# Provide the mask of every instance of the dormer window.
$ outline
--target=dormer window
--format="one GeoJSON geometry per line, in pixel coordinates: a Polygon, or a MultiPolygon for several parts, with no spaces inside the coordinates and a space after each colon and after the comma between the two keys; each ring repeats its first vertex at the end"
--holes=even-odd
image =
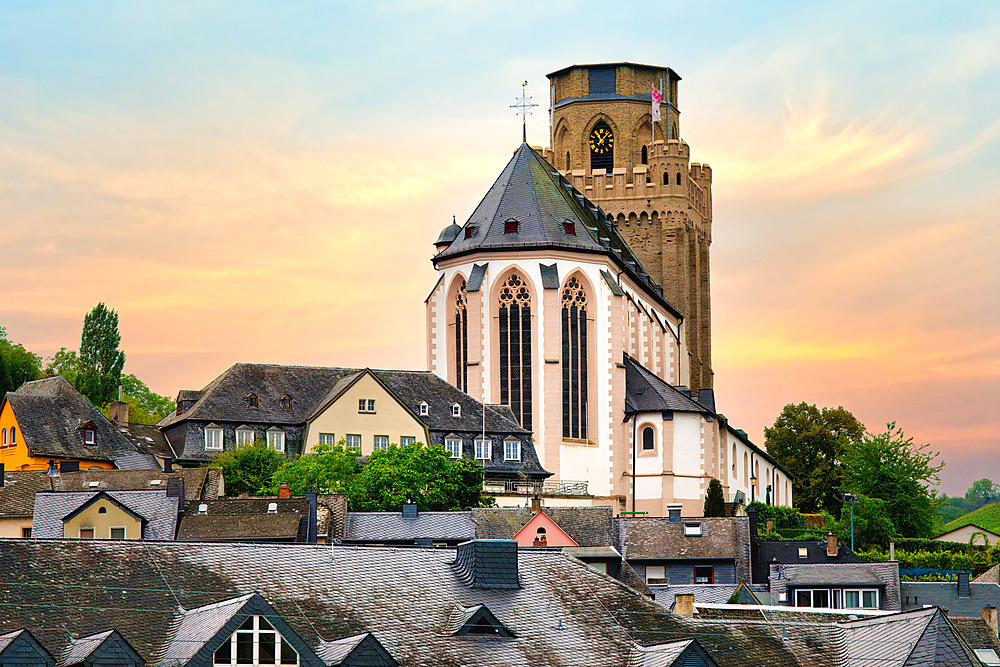
{"type": "Polygon", "coordinates": [[[519,232],[519,221],[515,218],[507,218],[504,223],[504,234],[515,234],[519,232]]]}
{"type": "Polygon", "coordinates": [[[96,444],[96,430],[92,428],[84,428],[83,431],[83,439],[84,443],[88,445],[92,445],[96,444]]]}
{"type": "Polygon", "coordinates": [[[255,394],[251,393],[246,397],[247,407],[250,409],[258,409],[258,399],[255,394]]]}
{"type": "Polygon", "coordinates": [[[452,407],[452,416],[455,418],[461,418],[461,407],[458,403],[454,403],[452,407]]]}
{"type": "Polygon", "coordinates": [[[421,402],[419,406],[419,416],[429,416],[429,405],[425,402],[421,402]]]}
{"type": "Polygon", "coordinates": [[[298,654],[285,638],[278,632],[264,616],[256,615],[247,618],[231,636],[214,653],[213,665],[295,665],[299,664],[298,654]]]}
{"type": "Polygon", "coordinates": [[[464,230],[464,238],[469,239],[473,237],[478,231],[478,227],[469,225],[467,225],[464,230]]]}
{"type": "Polygon", "coordinates": [[[280,400],[281,406],[283,410],[291,410],[292,404],[292,399],[290,395],[286,394],[280,400]]]}
{"type": "Polygon", "coordinates": [[[267,509],[267,513],[270,514],[276,514],[277,512],[277,503],[275,502],[270,502],[268,505],[267,509]]]}
{"type": "Polygon", "coordinates": [[[575,223],[568,219],[564,221],[564,234],[569,235],[575,235],[575,223]]]}

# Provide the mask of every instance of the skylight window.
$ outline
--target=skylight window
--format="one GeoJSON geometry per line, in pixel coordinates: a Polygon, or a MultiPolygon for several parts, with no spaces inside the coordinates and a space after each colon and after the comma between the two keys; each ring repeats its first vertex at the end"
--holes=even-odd
{"type": "Polygon", "coordinates": [[[699,522],[684,522],[684,536],[702,536],[702,524],[699,522]]]}
{"type": "Polygon", "coordinates": [[[277,512],[277,503],[275,502],[270,502],[268,505],[267,509],[267,513],[270,514],[276,514],[277,512]]]}

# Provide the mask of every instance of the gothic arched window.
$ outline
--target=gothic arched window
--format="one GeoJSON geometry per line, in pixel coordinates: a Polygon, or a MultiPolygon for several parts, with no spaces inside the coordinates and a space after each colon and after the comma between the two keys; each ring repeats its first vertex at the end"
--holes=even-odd
{"type": "Polygon", "coordinates": [[[653,428],[647,425],[642,432],[642,450],[655,450],[655,445],[654,438],[655,434],[653,428]]]}
{"type": "Polygon", "coordinates": [[[532,426],[532,390],[531,335],[531,296],[523,277],[513,272],[504,282],[499,292],[499,361],[500,403],[509,406],[522,426],[530,430],[532,426]]]}
{"type": "Polygon", "coordinates": [[[666,171],[664,171],[663,176],[663,185],[669,185],[669,173],[666,171]]]}
{"type": "Polygon", "coordinates": [[[562,295],[562,369],[563,391],[563,438],[587,439],[587,406],[588,402],[587,383],[587,307],[586,293],[577,277],[572,277],[567,283],[562,295]]]}
{"type": "Polygon", "coordinates": [[[600,121],[594,127],[589,136],[589,140],[592,170],[610,170],[613,168],[614,138],[611,128],[604,121],[600,121]]]}
{"type": "Polygon", "coordinates": [[[648,154],[647,147],[644,145],[641,150],[641,163],[644,164],[648,164],[648,154]]]}
{"type": "Polygon", "coordinates": [[[468,376],[467,361],[468,347],[467,324],[467,302],[466,283],[463,279],[457,291],[454,316],[455,326],[455,357],[454,361],[455,373],[455,386],[464,392],[468,393],[468,376]]]}
{"type": "Polygon", "coordinates": [[[677,172],[676,177],[676,185],[680,186],[681,184],[682,186],[682,177],[681,172],[677,172]]]}
{"type": "Polygon", "coordinates": [[[566,153],[566,170],[568,171],[570,170],[571,162],[571,158],[570,153],[568,150],[566,153]]]}

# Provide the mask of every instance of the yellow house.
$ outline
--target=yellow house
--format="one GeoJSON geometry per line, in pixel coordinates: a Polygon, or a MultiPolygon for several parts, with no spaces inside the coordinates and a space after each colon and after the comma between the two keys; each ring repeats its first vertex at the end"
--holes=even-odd
{"type": "Polygon", "coordinates": [[[47,470],[50,461],[78,461],[81,469],[114,469],[113,455],[135,449],[116,425],[103,416],[85,397],[78,392],[60,375],[23,384],[16,392],[8,392],[0,404],[0,461],[6,470],[47,470]]]}
{"type": "Polygon", "coordinates": [[[172,495],[166,490],[144,490],[139,491],[55,492],[40,492],[35,495],[32,535],[34,539],[174,540],[176,533],[180,506],[183,500],[179,494],[172,495]]]}
{"type": "Polygon", "coordinates": [[[67,539],[120,539],[137,540],[142,539],[146,519],[109,495],[98,494],[65,517],[63,521],[63,537],[67,539]]]}

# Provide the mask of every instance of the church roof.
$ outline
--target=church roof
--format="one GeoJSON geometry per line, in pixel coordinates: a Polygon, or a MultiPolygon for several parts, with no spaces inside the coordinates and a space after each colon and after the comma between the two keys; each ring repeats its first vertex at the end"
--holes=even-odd
{"type": "Polygon", "coordinates": [[[626,354],[624,358],[626,369],[626,413],[667,411],[682,412],[693,412],[713,415],[713,411],[697,402],[657,376],[626,354]]]}
{"type": "Polygon", "coordinates": [[[651,296],[680,317],[679,312],[662,298],[662,288],[655,284],[615,227],[612,220],[595,204],[587,199],[564,177],[526,143],[522,143],[455,239],[434,258],[434,262],[477,252],[522,250],[543,248],[593,253],[607,256],[639,285],[645,287],[651,296]]]}

